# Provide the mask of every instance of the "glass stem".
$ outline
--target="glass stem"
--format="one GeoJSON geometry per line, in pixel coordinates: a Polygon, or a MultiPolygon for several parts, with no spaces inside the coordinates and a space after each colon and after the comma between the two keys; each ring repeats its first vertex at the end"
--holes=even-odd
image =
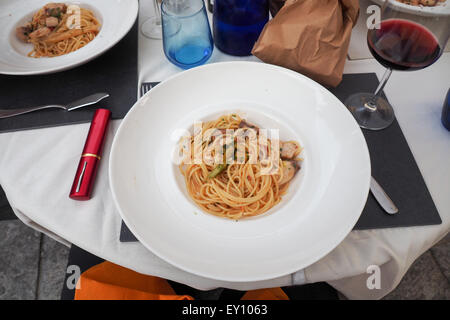
{"type": "Polygon", "coordinates": [[[161,0],[153,0],[154,7],[155,13],[155,15],[157,19],[157,24],[160,25],[161,23],[161,14],[159,4],[160,1],[161,3],[161,0]]]}
{"type": "Polygon", "coordinates": [[[365,106],[370,111],[376,111],[377,108],[376,103],[376,99],[377,99],[384,88],[386,84],[392,73],[392,69],[390,68],[388,68],[385,72],[374,94],[374,95],[371,100],[366,103],[365,106]]]}

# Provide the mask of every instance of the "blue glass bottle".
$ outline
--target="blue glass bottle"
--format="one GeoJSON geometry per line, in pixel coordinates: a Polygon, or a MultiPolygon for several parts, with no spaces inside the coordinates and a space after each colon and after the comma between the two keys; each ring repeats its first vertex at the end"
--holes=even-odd
{"type": "Polygon", "coordinates": [[[450,89],[449,89],[446,96],[443,107],[441,121],[445,128],[450,131],[450,89]]]}
{"type": "Polygon", "coordinates": [[[268,0],[214,0],[213,28],[214,42],[218,49],[228,54],[238,56],[244,56],[251,55],[251,51],[263,28],[268,21],[269,17],[269,5],[268,0]]]}

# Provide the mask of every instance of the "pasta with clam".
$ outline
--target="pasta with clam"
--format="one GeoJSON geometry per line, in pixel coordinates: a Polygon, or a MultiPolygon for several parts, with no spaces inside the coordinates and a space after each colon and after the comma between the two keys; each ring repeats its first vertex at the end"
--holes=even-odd
{"type": "Polygon", "coordinates": [[[291,180],[300,169],[300,161],[298,157],[302,150],[298,142],[294,141],[283,142],[267,139],[266,143],[252,146],[247,136],[242,152],[238,152],[236,132],[254,130],[257,140],[261,137],[260,129],[242,119],[236,114],[222,116],[215,120],[203,123],[201,129],[196,133],[203,137],[201,143],[195,142],[195,137],[187,137],[179,143],[188,145],[190,152],[179,165],[180,170],[184,177],[188,194],[197,205],[204,211],[217,216],[238,220],[242,218],[256,216],[268,211],[280,202],[287,191],[291,180]],[[252,154],[271,154],[275,147],[280,149],[276,157],[272,159],[272,165],[279,169],[268,174],[264,171],[267,164],[260,160],[251,162],[252,154]],[[217,160],[217,148],[212,148],[215,144],[219,144],[219,139],[223,146],[223,153],[218,158],[223,157],[222,163],[204,161],[204,155],[200,162],[194,163],[195,154],[209,154],[217,160]],[[206,133],[212,130],[218,130],[222,136],[214,136],[206,133]]]}
{"type": "Polygon", "coordinates": [[[92,11],[76,6],[68,6],[63,3],[48,3],[32,16],[32,20],[23,26],[16,28],[16,35],[21,40],[33,44],[33,49],[27,56],[36,58],[45,57],[54,57],[63,55],[77,50],[83,47],[93,40],[99,32],[100,28],[100,23],[95,16],[92,11]]]}

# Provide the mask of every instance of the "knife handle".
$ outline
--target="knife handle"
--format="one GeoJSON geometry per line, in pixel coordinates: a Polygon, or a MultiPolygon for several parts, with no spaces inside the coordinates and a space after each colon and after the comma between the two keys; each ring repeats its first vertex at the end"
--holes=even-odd
{"type": "Polygon", "coordinates": [[[26,108],[12,109],[0,109],[0,119],[2,118],[6,118],[31,112],[45,109],[54,108],[65,109],[65,107],[60,105],[43,105],[45,106],[30,107],[26,108]]]}

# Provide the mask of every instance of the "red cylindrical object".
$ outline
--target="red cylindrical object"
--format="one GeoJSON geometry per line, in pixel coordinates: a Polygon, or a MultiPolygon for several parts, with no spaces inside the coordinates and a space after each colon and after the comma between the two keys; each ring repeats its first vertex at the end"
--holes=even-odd
{"type": "Polygon", "coordinates": [[[94,115],[81,157],[70,193],[69,198],[76,200],[88,200],[90,199],[98,167],[100,161],[111,112],[106,109],[97,109],[94,115]]]}

